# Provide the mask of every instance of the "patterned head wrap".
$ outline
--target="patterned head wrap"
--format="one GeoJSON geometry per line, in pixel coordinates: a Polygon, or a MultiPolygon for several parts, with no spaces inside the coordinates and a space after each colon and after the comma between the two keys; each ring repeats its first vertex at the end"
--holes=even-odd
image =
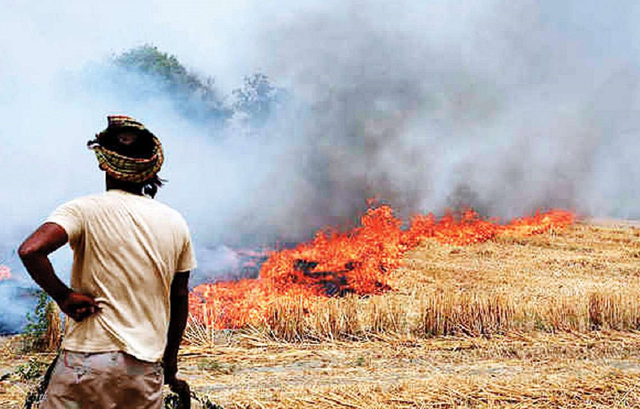
{"type": "Polygon", "coordinates": [[[160,141],[140,122],[128,116],[120,115],[108,116],[108,127],[103,131],[96,135],[96,139],[89,141],[87,145],[89,149],[93,150],[98,160],[100,168],[116,179],[127,182],[140,183],[144,182],[153,177],[159,172],[164,160],[162,147],[160,141]],[[151,138],[154,144],[152,156],[148,158],[137,158],[129,157],[105,148],[101,143],[105,135],[109,132],[120,131],[125,132],[128,131],[147,133],[151,138]]]}

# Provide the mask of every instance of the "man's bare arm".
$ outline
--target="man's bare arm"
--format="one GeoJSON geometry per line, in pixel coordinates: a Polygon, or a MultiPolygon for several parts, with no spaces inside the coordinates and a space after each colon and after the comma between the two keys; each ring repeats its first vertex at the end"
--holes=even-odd
{"type": "Polygon", "coordinates": [[[171,304],[170,320],[167,338],[167,344],[165,349],[163,361],[164,363],[165,383],[170,385],[172,389],[180,387],[180,382],[176,379],[177,367],[177,355],[186,325],[188,316],[188,296],[189,292],[188,288],[189,272],[184,272],[176,273],[171,284],[170,304],[171,304]]]}
{"type": "Polygon", "coordinates": [[[20,257],[27,271],[37,284],[58,303],[62,311],[76,321],[80,321],[97,311],[99,308],[95,301],[92,297],[72,291],[55,273],[48,256],[50,254],[68,242],[67,232],[59,225],[54,223],[45,223],[23,242],[18,251],[20,257]]]}

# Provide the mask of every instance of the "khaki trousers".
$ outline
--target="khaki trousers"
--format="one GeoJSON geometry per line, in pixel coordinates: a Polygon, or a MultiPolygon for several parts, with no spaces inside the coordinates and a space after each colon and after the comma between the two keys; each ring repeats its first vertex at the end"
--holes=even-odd
{"type": "Polygon", "coordinates": [[[82,353],[67,351],[62,351],[55,366],[43,401],[39,409],[119,409],[123,408],[140,409],[161,409],[163,404],[162,396],[163,372],[161,364],[141,361],[123,352],[89,353],[82,353]]]}

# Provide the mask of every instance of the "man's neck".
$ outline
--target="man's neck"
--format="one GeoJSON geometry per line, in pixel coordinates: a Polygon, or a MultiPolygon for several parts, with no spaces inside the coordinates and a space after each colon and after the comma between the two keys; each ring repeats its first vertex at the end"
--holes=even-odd
{"type": "Polygon", "coordinates": [[[137,195],[143,196],[143,188],[140,184],[120,181],[111,177],[108,174],[106,177],[106,190],[120,190],[137,195]]]}

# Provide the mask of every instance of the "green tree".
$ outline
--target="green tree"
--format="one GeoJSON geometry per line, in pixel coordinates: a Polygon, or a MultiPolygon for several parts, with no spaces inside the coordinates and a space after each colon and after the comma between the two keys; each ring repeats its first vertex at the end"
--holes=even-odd
{"type": "Polygon", "coordinates": [[[245,77],[243,87],[233,91],[234,100],[233,107],[234,111],[245,115],[251,125],[258,126],[264,125],[269,117],[280,103],[284,102],[285,92],[283,89],[274,87],[265,74],[257,73],[251,76],[245,77]]]}
{"type": "Polygon", "coordinates": [[[26,317],[27,323],[23,330],[23,346],[26,351],[40,351],[45,349],[45,335],[49,326],[49,323],[47,318],[52,300],[47,294],[47,293],[41,290],[35,290],[34,294],[37,300],[33,313],[27,312],[26,317]]]}
{"type": "Polygon", "coordinates": [[[157,89],[149,91],[148,97],[155,97],[154,92],[162,93],[173,100],[177,109],[188,117],[204,121],[220,121],[229,118],[233,112],[225,106],[224,101],[216,90],[214,78],[209,77],[205,78],[188,70],[175,56],[160,51],[153,45],[144,45],[124,52],[114,57],[114,63],[119,68],[142,75],[157,85],[157,89]]]}

